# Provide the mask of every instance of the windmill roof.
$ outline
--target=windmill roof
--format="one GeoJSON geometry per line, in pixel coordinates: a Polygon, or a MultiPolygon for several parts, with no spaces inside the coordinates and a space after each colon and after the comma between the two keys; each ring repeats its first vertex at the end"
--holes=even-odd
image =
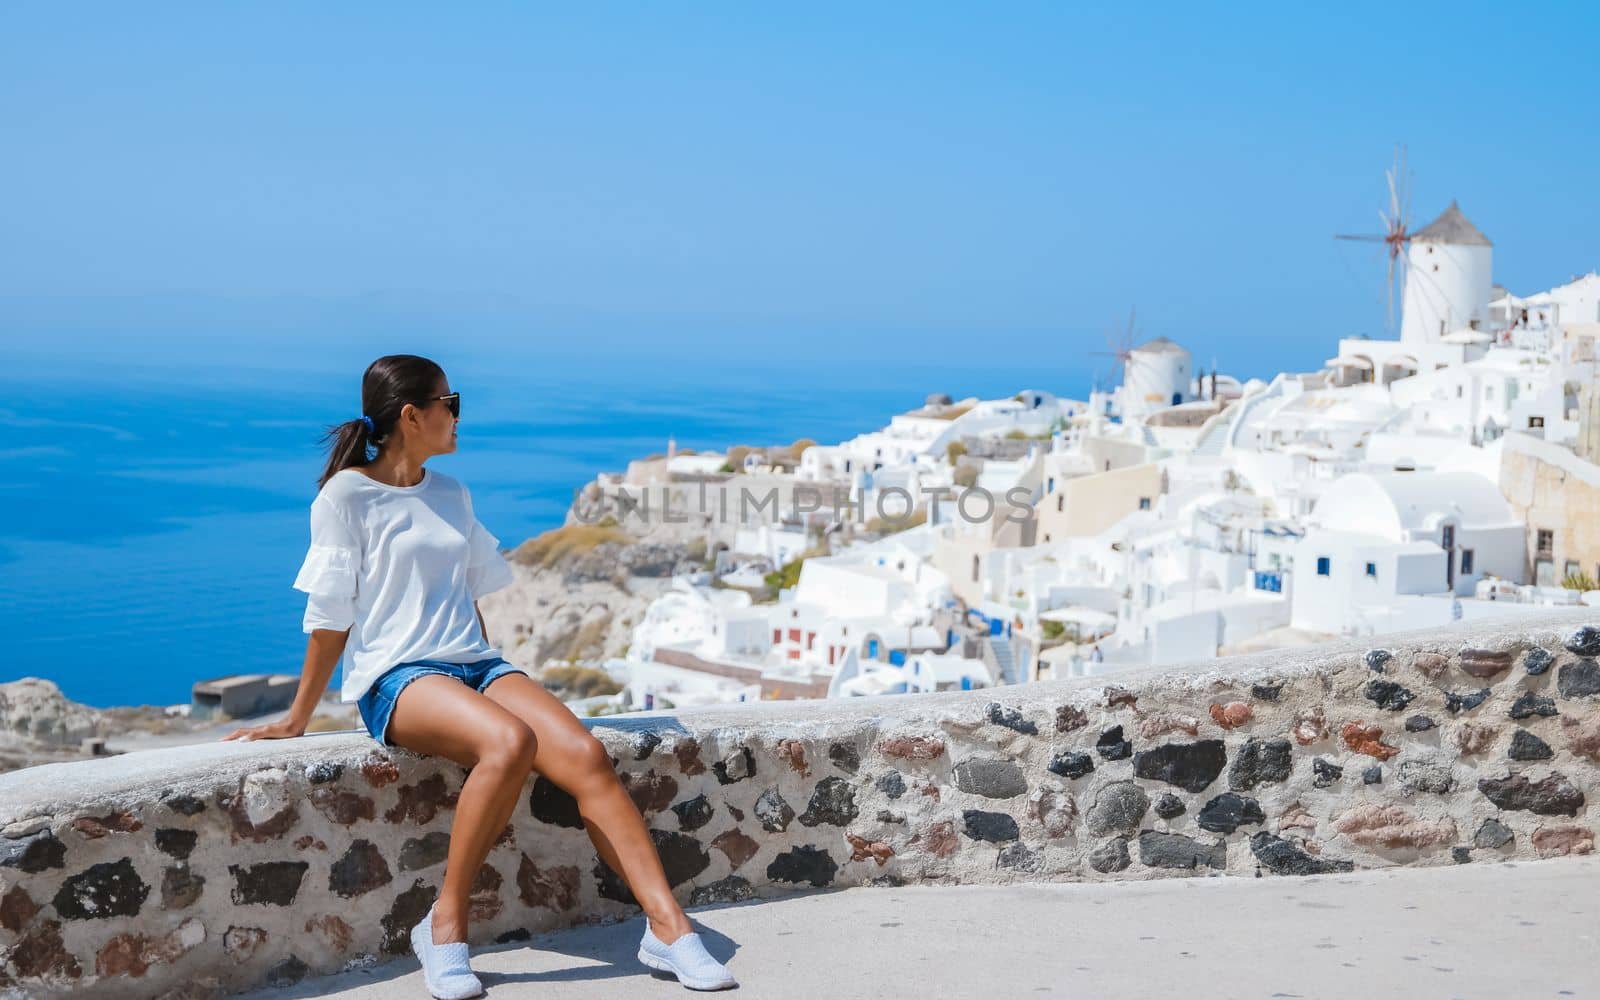
{"type": "Polygon", "coordinates": [[[1155,338],[1131,349],[1133,350],[1150,353],[1187,353],[1187,351],[1178,344],[1163,336],[1155,338]]]}
{"type": "Polygon", "coordinates": [[[1417,241],[1456,245],[1492,246],[1491,241],[1480,232],[1462,213],[1456,201],[1452,200],[1450,206],[1433,222],[1413,234],[1412,239],[1417,241]]]}

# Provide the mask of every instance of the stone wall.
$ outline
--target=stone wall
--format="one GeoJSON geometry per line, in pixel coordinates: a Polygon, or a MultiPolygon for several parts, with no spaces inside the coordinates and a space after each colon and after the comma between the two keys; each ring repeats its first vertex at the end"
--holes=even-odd
{"type": "MultiPolygon", "coordinates": [[[[647,820],[679,897],[691,907],[826,886],[1315,874],[1385,866],[1546,857],[1591,851],[1600,810],[1600,634],[1588,609],[1509,625],[1483,624],[1387,637],[1381,649],[1352,643],[982,692],[743,706],[592,721],[647,820]]],[[[0,995],[210,996],[409,955],[407,932],[437,893],[463,769],[444,760],[382,750],[362,732],[129,753],[111,759],[44,765],[0,777],[0,995]]],[[[513,942],[550,927],[637,915],[625,886],[598,862],[570,797],[537,777],[475,880],[473,942],[513,942]]]]}

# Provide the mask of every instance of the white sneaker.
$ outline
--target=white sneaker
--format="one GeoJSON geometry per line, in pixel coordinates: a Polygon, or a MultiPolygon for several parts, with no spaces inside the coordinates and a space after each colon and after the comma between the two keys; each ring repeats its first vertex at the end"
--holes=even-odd
{"type": "Polygon", "coordinates": [[[484,987],[469,966],[467,942],[449,942],[436,945],[432,939],[432,906],[428,913],[410,932],[412,948],[422,965],[428,991],[437,1000],[462,1000],[484,994],[484,987]]]}
{"type": "Polygon", "coordinates": [[[698,934],[692,931],[679,937],[670,945],[664,944],[653,934],[647,919],[637,959],[654,970],[673,973],[686,988],[698,990],[715,990],[736,986],[737,982],[728,969],[707,952],[698,934]]]}

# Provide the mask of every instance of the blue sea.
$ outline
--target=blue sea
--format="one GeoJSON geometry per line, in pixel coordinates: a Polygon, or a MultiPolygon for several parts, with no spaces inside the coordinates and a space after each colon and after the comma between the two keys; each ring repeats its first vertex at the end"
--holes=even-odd
{"type": "MultiPolygon", "coordinates": [[[[300,672],[307,639],[300,629],[305,596],[290,588],[309,542],[308,509],[325,458],[320,439],[325,426],[360,416],[359,373],[82,366],[40,361],[16,367],[0,407],[0,540],[0,681],[38,675],[55,681],[69,698],[97,706],[187,703],[195,681],[239,672],[300,672]]],[[[886,424],[892,414],[920,405],[928,392],[993,397],[1038,387],[1083,399],[1091,379],[1087,368],[1041,377],[1040,371],[892,365],[848,372],[849,364],[819,359],[765,370],[697,366],[584,366],[529,375],[499,368],[447,370],[463,401],[457,452],[429,462],[468,484],[479,516],[507,549],[562,522],[574,491],[602,471],[622,471],[629,459],[665,451],[670,434],[681,448],[719,450],[734,444],[785,444],[804,436],[829,444],[886,424]]]]}

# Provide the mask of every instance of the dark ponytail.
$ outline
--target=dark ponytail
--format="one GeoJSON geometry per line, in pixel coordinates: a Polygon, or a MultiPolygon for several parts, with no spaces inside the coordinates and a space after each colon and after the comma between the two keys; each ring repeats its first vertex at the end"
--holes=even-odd
{"type": "Polygon", "coordinates": [[[322,439],[328,450],[328,461],[317,484],[319,492],[333,475],[344,469],[368,464],[386,441],[404,406],[432,396],[444,372],[435,362],[421,356],[401,354],[380,357],[367,368],[362,381],[362,414],[354,418],[327,428],[322,439]],[[368,454],[369,445],[375,450],[373,456],[368,454]]]}

